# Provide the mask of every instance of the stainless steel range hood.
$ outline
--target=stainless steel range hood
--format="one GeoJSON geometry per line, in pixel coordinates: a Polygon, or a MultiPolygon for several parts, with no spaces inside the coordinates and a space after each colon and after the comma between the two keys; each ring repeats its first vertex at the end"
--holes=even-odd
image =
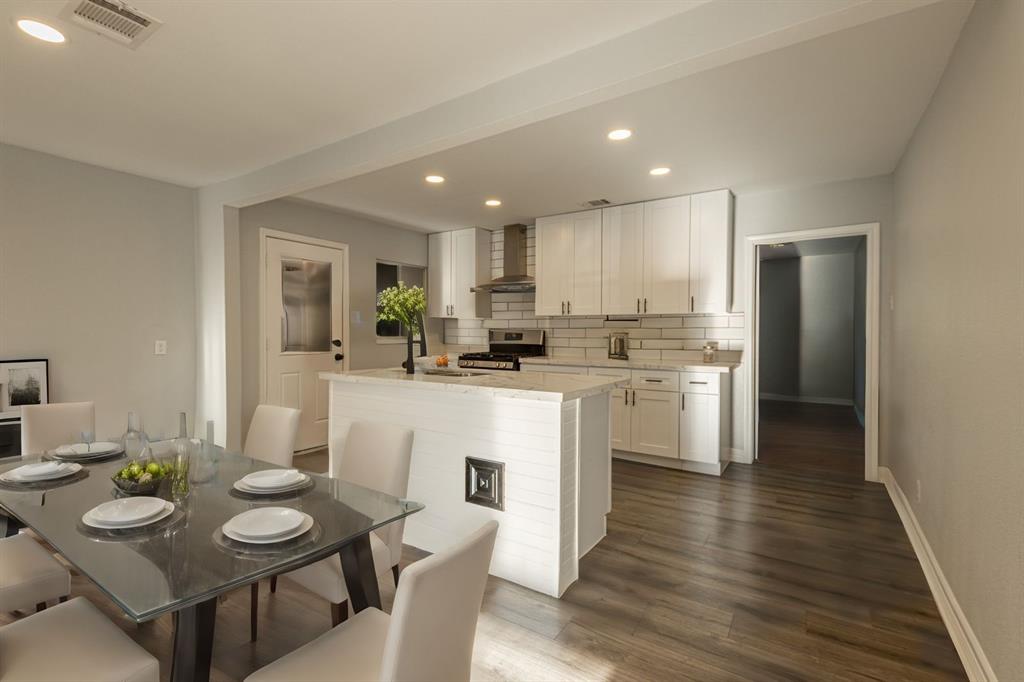
{"type": "Polygon", "coordinates": [[[522,224],[513,224],[504,226],[504,245],[503,276],[484,284],[480,284],[472,288],[472,292],[495,293],[514,293],[535,292],[535,278],[526,274],[526,235],[527,227],[522,224]]]}

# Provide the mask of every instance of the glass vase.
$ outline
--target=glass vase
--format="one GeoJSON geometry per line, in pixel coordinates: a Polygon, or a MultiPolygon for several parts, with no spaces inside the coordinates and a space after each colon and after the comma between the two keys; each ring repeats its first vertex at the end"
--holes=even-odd
{"type": "Polygon", "coordinates": [[[135,412],[129,412],[127,430],[122,437],[121,444],[124,450],[126,457],[130,459],[138,459],[142,457],[144,453],[148,448],[149,444],[148,438],[143,429],[141,419],[135,412]]]}

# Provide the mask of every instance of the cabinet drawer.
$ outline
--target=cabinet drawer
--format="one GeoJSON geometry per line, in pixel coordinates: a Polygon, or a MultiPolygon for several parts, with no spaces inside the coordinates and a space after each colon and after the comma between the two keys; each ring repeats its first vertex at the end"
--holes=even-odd
{"type": "Polygon", "coordinates": [[[631,379],[631,370],[622,368],[606,367],[591,367],[588,371],[589,376],[603,376],[628,379],[631,379]]]}
{"type": "Polygon", "coordinates": [[[719,395],[720,391],[720,373],[688,372],[681,372],[681,391],[685,393],[693,393],[719,395]]]}
{"type": "Polygon", "coordinates": [[[631,387],[635,389],[641,389],[663,391],[680,392],[680,376],[678,372],[662,370],[632,370],[631,375],[631,387]]]}

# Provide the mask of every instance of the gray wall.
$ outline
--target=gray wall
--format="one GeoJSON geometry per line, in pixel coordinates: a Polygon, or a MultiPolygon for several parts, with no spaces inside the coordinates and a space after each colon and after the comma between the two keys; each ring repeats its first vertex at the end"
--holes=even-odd
{"type": "Polygon", "coordinates": [[[800,326],[800,365],[799,394],[801,397],[853,400],[853,350],[854,254],[840,254],[800,257],[800,297],[801,303],[800,326]]]}
{"type": "Polygon", "coordinates": [[[853,401],[860,422],[864,426],[866,351],[866,277],[867,239],[862,239],[854,255],[854,275],[853,342],[854,346],[853,353],[853,401]]]}
{"type": "Polygon", "coordinates": [[[1016,0],[976,2],[940,83],[895,173],[895,215],[889,288],[883,297],[882,380],[882,446],[893,474],[906,494],[943,572],[1000,680],[1024,680],[1024,347],[1024,94],[1024,4],[1016,0]],[[894,296],[895,310],[889,312],[888,295],[894,296]],[[917,480],[921,486],[920,501],[915,494],[917,480]]]}
{"type": "MultiPolygon", "coordinates": [[[[376,277],[375,264],[378,259],[423,266],[427,265],[427,235],[390,226],[367,219],[295,201],[279,200],[240,209],[239,241],[241,290],[242,392],[242,439],[259,399],[259,229],[265,228],[341,242],[349,246],[350,339],[347,345],[351,369],[397,366],[406,358],[405,343],[378,343],[375,335],[376,277]]],[[[441,346],[441,321],[432,320],[427,322],[429,351],[434,354],[441,346]]]]}
{"type": "Polygon", "coordinates": [[[93,400],[96,404],[97,436],[118,436],[124,432],[128,410],[141,412],[147,429],[158,434],[176,428],[178,411],[193,412],[195,364],[194,265],[194,190],[96,167],[0,143],[0,359],[43,357],[50,359],[50,402],[93,400]],[[154,340],[168,340],[168,355],[154,356],[154,340]]]}
{"type": "Polygon", "coordinates": [[[797,396],[799,391],[800,341],[800,258],[785,258],[763,261],[760,266],[761,319],[759,329],[760,357],[759,389],[761,393],[788,396],[797,396]]]}

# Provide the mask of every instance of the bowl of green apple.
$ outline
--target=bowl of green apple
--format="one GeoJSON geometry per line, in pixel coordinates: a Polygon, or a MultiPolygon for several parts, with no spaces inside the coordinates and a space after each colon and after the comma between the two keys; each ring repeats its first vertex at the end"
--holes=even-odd
{"type": "Polygon", "coordinates": [[[130,495],[152,495],[156,493],[164,479],[171,475],[174,466],[169,462],[161,462],[154,460],[131,460],[111,478],[114,483],[121,492],[130,495]]]}

